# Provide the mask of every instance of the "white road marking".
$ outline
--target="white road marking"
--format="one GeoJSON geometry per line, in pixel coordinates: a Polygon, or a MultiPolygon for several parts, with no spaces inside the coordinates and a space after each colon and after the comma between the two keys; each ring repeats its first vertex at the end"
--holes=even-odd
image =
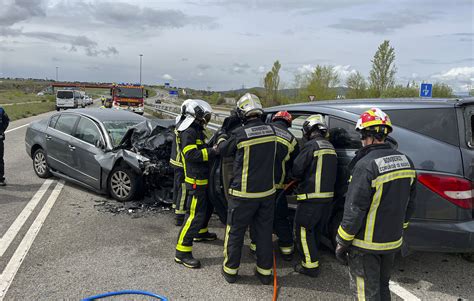
{"type": "Polygon", "coordinates": [[[0,257],[2,257],[5,252],[20,230],[30,215],[34,210],[46,192],[53,181],[51,180],[46,180],[18,216],[0,240],[0,257]]]}
{"type": "Polygon", "coordinates": [[[44,223],[47,217],[58,197],[64,185],[64,181],[59,181],[52,192],[45,204],[32,224],[26,234],[8,263],[0,277],[0,301],[3,300],[15,276],[26,256],[36,237],[44,223]]]}
{"type": "Polygon", "coordinates": [[[5,131],[5,133],[8,133],[24,127],[25,127],[29,125],[29,123],[24,125],[5,131]]]}
{"type": "Polygon", "coordinates": [[[421,299],[417,297],[404,288],[402,287],[397,283],[393,281],[390,281],[389,284],[390,290],[395,294],[401,298],[406,301],[420,301],[421,299]]]}

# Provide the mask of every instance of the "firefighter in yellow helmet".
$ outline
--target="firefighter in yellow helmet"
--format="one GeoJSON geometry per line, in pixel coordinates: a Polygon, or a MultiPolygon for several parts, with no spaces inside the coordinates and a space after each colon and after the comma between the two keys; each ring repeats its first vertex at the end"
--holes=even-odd
{"type": "Polygon", "coordinates": [[[293,178],[298,181],[297,194],[297,209],[295,217],[295,239],[301,259],[300,263],[295,266],[295,270],[300,273],[312,277],[317,277],[319,274],[319,265],[318,246],[324,214],[328,204],[333,200],[337,169],[337,156],[333,145],[326,139],[328,130],[323,115],[312,115],[307,118],[303,124],[302,130],[303,134],[307,141],[294,161],[292,171],[293,178]]]}
{"type": "Polygon", "coordinates": [[[272,235],[274,212],[274,201],[276,189],[274,185],[274,166],[276,147],[276,139],[274,127],[264,123],[261,118],[263,113],[262,106],[258,97],[252,94],[247,93],[237,101],[237,112],[244,124],[235,129],[227,140],[219,144],[219,153],[224,156],[234,156],[233,178],[230,184],[228,206],[227,225],[224,246],[224,258],[222,273],[227,282],[232,283],[237,280],[245,232],[249,225],[254,226],[257,248],[256,252],[257,258],[256,275],[263,284],[270,284],[272,277],[273,254],[272,235]]]}
{"type": "Polygon", "coordinates": [[[385,142],[387,136],[392,130],[392,126],[389,116],[377,108],[373,108],[361,114],[355,129],[360,132],[363,147],[358,152],[350,164],[350,181],[345,201],[344,214],[336,238],[337,243],[336,256],[343,264],[348,261],[351,279],[351,286],[357,299],[362,300],[390,300],[389,280],[395,255],[402,246],[404,228],[408,227],[408,222],[414,210],[414,199],[416,192],[416,174],[412,161],[404,154],[392,148],[390,144],[385,142]]]}

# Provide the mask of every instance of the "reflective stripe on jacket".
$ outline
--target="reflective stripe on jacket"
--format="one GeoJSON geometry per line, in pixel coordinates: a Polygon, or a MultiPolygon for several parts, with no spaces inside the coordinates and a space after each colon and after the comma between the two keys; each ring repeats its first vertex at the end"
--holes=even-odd
{"type": "Polygon", "coordinates": [[[179,142],[177,146],[181,151],[181,161],[183,164],[185,175],[185,183],[193,187],[206,185],[208,184],[209,170],[209,160],[215,157],[215,151],[211,148],[206,147],[204,143],[205,136],[202,128],[194,123],[185,130],[179,133],[179,142]]]}
{"type": "Polygon", "coordinates": [[[179,147],[180,143],[180,140],[178,131],[175,128],[174,133],[174,138],[172,144],[170,160],[170,164],[174,166],[174,167],[178,167],[183,168],[183,165],[181,161],[181,151],[179,147]]]}
{"type": "Polygon", "coordinates": [[[294,136],[288,129],[286,122],[277,120],[271,124],[275,127],[274,128],[277,139],[277,147],[275,161],[275,187],[278,189],[284,189],[284,187],[287,182],[287,177],[289,172],[291,172],[291,168],[294,160],[299,152],[299,148],[297,140],[294,136]]]}
{"type": "Polygon", "coordinates": [[[297,192],[297,201],[329,202],[334,198],[334,189],[337,171],[337,155],[332,144],[328,141],[321,137],[317,137],[306,142],[301,151],[294,161],[292,171],[292,177],[299,181],[297,192]]]}
{"type": "Polygon", "coordinates": [[[251,119],[243,126],[233,130],[229,139],[219,144],[220,153],[224,156],[231,156],[235,154],[233,172],[233,176],[229,190],[229,194],[236,197],[252,199],[269,197],[275,193],[274,178],[274,168],[276,148],[276,139],[275,132],[272,126],[265,123],[259,119],[251,119]]]}
{"type": "Polygon", "coordinates": [[[403,241],[403,228],[407,226],[414,209],[414,200],[416,193],[416,174],[412,161],[405,155],[391,148],[390,144],[379,144],[377,145],[370,145],[361,149],[362,155],[358,154],[354,160],[358,160],[351,172],[350,184],[346,196],[344,215],[336,238],[339,243],[345,245],[352,244],[353,247],[374,253],[396,252],[401,246],[403,241]]]}

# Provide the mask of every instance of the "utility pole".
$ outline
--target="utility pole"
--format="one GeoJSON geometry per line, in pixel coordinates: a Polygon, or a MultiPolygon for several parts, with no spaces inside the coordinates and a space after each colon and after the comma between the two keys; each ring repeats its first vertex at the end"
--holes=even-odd
{"type": "Polygon", "coordinates": [[[55,69],[56,67],[56,81],[58,81],[58,71],[59,67],[56,66],[55,69]]]}
{"type": "Polygon", "coordinates": [[[138,55],[140,56],[140,86],[142,83],[142,60],[143,54],[138,55]]]}

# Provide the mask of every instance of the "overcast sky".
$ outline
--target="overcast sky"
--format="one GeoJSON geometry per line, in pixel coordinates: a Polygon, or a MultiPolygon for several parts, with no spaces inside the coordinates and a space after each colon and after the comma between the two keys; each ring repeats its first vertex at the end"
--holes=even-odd
{"type": "Polygon", "coordinates": [[[293,85],[295,73],[310,72],[316,64],[332,65],[339,74],[343,83],[348,74],[357,70],[368,77],[372,58],[378,45],[387,38],[396,50],[397,82],[405,84],[409,80],[434,82],[441,81],[448,83],[457,91],[465,91],[474,84],[474,0],[401,0],[387,1],[365,0],[186,0],[166,1],[140,0],[124,2],[119,1],[45,0],[0,0],[0,77],[55,78],[55,67],[59,66],[59,80],[122,82],[139,82],[139,54],[143,54],[143,81],[152,85],[167,82],[184,87],[220,90],[262,85],[262,78],[276,59],[280,60],[282,67],[281,80],[288,88],[293,85]]]}

